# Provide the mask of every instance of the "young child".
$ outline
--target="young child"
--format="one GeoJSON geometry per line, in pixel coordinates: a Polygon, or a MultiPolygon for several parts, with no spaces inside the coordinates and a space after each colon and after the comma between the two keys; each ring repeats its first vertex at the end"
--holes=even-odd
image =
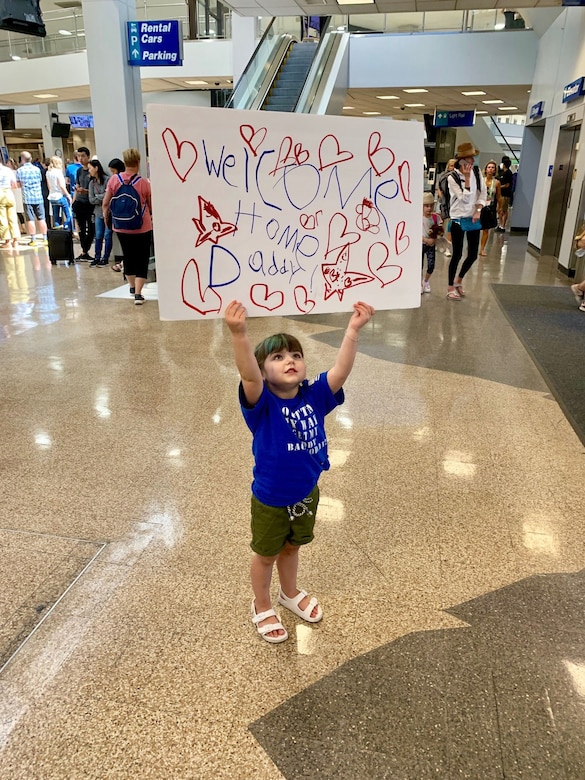
{"type": "Polygon", "coordinates": [[[359,331],[373,316],[374,308],[362,302],[356,303],[333,367],[308,382],[302,347],[295,337],[283,333],[270,336],[253,349],[247,335],[246,310],[240,302],[233,301],[226,307],[225,320],[231,332],[236,364],[240,375],[239,398],[244,418],[253,435],[254,470],[253,474],[251,508],[252,547],[251,580],[254,597],[251,608],[252,621],[261,637],[269,643],[284,642],[289,636],[271,605],[270,588],[273,567],[276,562],[280,583],[278,603],[308,622],[317,623],[324,615],[316,599],[296,587],[299,547],[312,541],[319,494],[317,484],[321,471],[329,469],[324,421],[325,416],[344,401],[343,384],[351,372],[356,354],[359,331]]]}
{"type": "Polygon", "coordinates": [[[431,292],[430,284],[429,280],[434,270],[435,264],[435,256],[436,252],[435,247],[436,239],[443,234],[442,220],[439,215],[433,212],[434,200],[433,194],[426,191],[423,195],[422,257],[422,266],[424,272],[424,261],[426,255],[427,263],[427,270],[422,282],[421,289],[421,294],[427,293],[431,292]]]}

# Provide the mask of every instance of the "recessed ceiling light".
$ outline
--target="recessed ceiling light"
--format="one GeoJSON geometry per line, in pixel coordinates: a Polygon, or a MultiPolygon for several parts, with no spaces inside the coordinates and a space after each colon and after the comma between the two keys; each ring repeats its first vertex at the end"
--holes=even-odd
{"type": "Polygon", "coordinates": [[[378,99],[385,100],[395,100],[399,99],[399,96],[391,95],[386,95],[380,96],[376,96],[378,99]]]}
{"type": "Polygon", "coordinates": [[[465,91],[461,92],[462,95],[467,96],[477,96],[484,95],[488,94],[484,91],[478,90],[474,91],[465,91]]]}
{"type": "Polygon", "coordinates": [[[498,110],[505,111],[511,111],[518,110],[518,107],[512,106],[498,106],[498,110]]]}
{"type": "Polygon", "coordinates": [[[419,103],[416,103],[412,104],[405,104],[406,107],[424,107],[425,104],[419,103]]]}
{"type": "Polygon", "coordinates": [[[353,110],[356,108],[353,106],[343,106],[343,110],[353,110]]]}
{"type": "Polygon", "coordinates": [[[66,36],[70,36],[74,34],[71,31],[63,29],[58,30],[59,34],[66,36]]]}
{"type": "Polygon", "coordinates": [[[208,84],[206,81],[198,80],[186,80],[185,83],[191,85],[195,85],[208,86],[208,84]]]}
{"type": "Polygon", "coordinates": [[[341,6],[342,5],[354,5],[373,4],[375,0],[337,0],[337,4],[341,6]]]}
{"type": "Polygon", "coordinates": [[[504,102],[503,100],[499,99],[495,99],[493,100],[486,100],[482,101],[482,103],[487,104],[503,104],[504,102]]]}
{"type": "Polygon", "coordinates": [[[363,115],[370,116],[379,115],[377,116],[381,115],[380,112],[372,111],[366,111],[368,112],[363,112],[363,115]]]}
{"type": "Polygon", "coordinates": [[[488,114],[488,111],[482,110],[478,110],[475,113],[477,114],[475,115],[488,114]]]}
{"type": "Polygon", "coordinates": [[[43,93],[41,94],[34,94],[33,97],[44,99],[58,98],[58,95],[49,93],[43,93]]]}
{"type": "Polygon", "coordinates": [[[406,93],[412,94],[419,93],[424,93],[428,92],[428,90],[423,88],[412,88],[408,89],[403,89],[402,91],[406,93]]]}

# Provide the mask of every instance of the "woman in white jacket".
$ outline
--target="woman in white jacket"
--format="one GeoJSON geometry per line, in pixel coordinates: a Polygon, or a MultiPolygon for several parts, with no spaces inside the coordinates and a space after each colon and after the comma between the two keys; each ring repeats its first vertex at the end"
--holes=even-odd
{"type": "Polygon", "coordinates": [[[462,285],[463,279],[477,258],[481,231],[480,213],[487,200],[486,184],[479,167],[475,166],[475,156],[479,153],[470,142],[466,142],[457,148],[455,169],[447,178],[450,197],[451,232],[453,251],[448,271],[448,289],[447,298],[454,301],[460,301],[465,295],[462,285]],[[459,263],[462,257],[465,235],[467,239],[467,255],[457,275],[459,263]]]}

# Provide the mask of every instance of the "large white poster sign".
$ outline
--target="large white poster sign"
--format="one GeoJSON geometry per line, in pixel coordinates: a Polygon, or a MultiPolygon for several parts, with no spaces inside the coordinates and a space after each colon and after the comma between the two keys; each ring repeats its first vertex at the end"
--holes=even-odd
{"type": "Polygon", "coordinates": [[[363,120],[353,118],[152,105],[147,109],[156,260],[160,317],[169,320],[220,317],[232,299],[242,300],[250,316],[283,315],[351,310],[353,302],[361,299],[380,309],[420,306],[423,130],[419,123],[363,120]]]}

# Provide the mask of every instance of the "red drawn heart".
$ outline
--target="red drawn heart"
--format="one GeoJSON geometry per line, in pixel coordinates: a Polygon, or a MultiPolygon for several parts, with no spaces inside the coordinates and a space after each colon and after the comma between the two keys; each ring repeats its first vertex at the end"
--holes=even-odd
{"type": "Polygon", "coordinates": [[[203,315],[220,312],[222,305],[222,299],[214,289],[208,286],[202,292],[201,276],[197,262],[193,257],[187,264],[183,272],[181,283],[181,291],[184,304],[203,315]]]}
{"type": "Polygon", "coordinates": [[[327,134],[321,141],[319,147],[319,168],[321,171],[330,166],[350,160],[354,157],[353,153],[348,150],[341,150],[338,139],[333,134],[327,134]]]}
{"type": "Polygon", "coordinates": [[[253,126],[246,124],[240,126],[239,131],[242,138],[252,152],[254,156],[257,156],[258,150],[265,139],[267,134],[267,128],[263,127],[255,130],[253,126]]]}
{"type": "Polygon", "coordinates": [[[381,283],[382,288],[396,281],[401,277],[403,270],[402,266],[390,264],[386,262],[389,256],[389,249],[384,243],[376,242],[369,247],[368,252],[367,264],[370,271],[381,283]]]}
{"type": "Polygon", "coordinates": [[[344,214],[338,212],[333,215],[329,223],[328,230],[328,241],[325,255],[327,256],[330,252],[341,249],[343,247],[355,243],[360,240],[360,234],[355,232],[346,232],[348,221],[344,214]]]}
{"type": "Polygon", "coordinates": [[[281,307],[284,302],[284,294],[281,290],[276,290],[271,293],[268,292],[268,285],[260,283],[251,286],[250,291],[250,300],[258,307],[269,311],[273,311],[281,307]]]}
{"type": "Polygon", "coordinates": [[[315,215],[308,215],[301,212],[299,219],[300,224],[304,229],[309,230],[314,230],[316,227],[316,219],[315,215]]]}
{"type": "Polygon", "coordinates": [[[182,182],[185,182],[188,175],[197,162],[198,155],[196,147],[192,142],[188,141],[179,142],[175,134],[170,128],[166,128],[162,133],[162,137],[169,160],[175,173],[182,182]]]}
{"type": "Polygon", "coordinates": [[[410,182],[411,178],[410,165],[408,161],[405,161],[398,166],[400,187],[403,198],[407,203],[411,203],[410,192],[410,182]]]}
{"type": "Polygon", "coordinates": [[[381,134],[375,130],[370,136],[368,143],[368,158],[373,169],[378,177],[380,176],[391,168],[395,161],[395,154],[390,148],[380,146],[381,140],[381,134]]]}
{"type": "Polygon", "coordinates": [[[309,313],[315,307],[315,301],[309,298],[307,289],[304,286],[300,285],[294,288],[294,297],[297,308],[303,314],[309,313]]]}
{"type": "Polygon", "coordinates": [[[406,224],[403,220],[397,223],[395,230],[395,249],[396,255],[400,255],[409,248],[410,242],[410,238],[405,232],[406,224]]]}

